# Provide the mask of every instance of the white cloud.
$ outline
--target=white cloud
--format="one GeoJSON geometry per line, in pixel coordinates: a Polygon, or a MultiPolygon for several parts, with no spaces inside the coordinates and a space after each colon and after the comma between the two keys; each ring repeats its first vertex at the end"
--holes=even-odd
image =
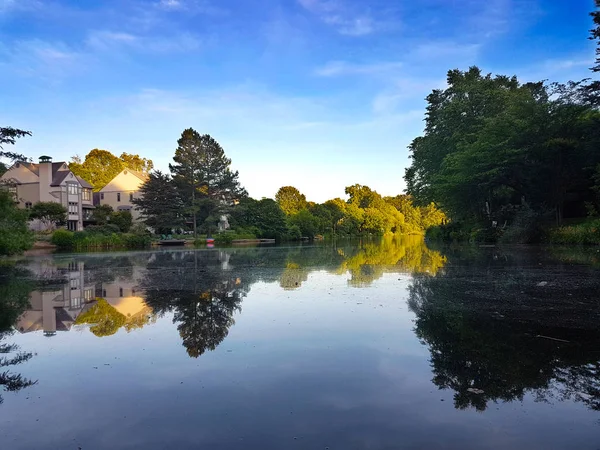
{"type": "Polygon", "coordinates": [[[222,15],[227,12],[225,9],[215,6],[207,1],[199,0],[160,0],[154,4],[160,9],[173,12],[179,12],[194,13],[210,15],[222,15]]]}
{"type": "Polygon", "coordinates": [[[4,14],[14,12],[26,12],[38,10],[44,6],[42,2],[38,0],[0,0],[0,14],[4,14]]]}
{"type": "Polygon", "coordinates": [[[351,75],[367,75],[390,74],[397,73],[402,67],[404,65],[400,62],[384,62],[360,64],[343,61],[332,61],[314,71],[316,75],[324,77],[329,77],[351,75]]]}
{"type": "Polygon", "coordinates": [[[99,30],[90,32],[86,41],[87,46],[93,49],[101,51],[118,49],[119,48],[127,48],[143,52],[155,52],[159,53],[195,51],[202,47],[202,41],[197,37],[188,33],[184,33],[168,36],[161,36],[157,35],[149,36],[136,35],[128,33],[103,30],[99,30]]]}
{"type": "Polygon", "coordinates": [[[341,35],[356,36],[362,36],[370,34],[389,27],[389,22],[386,24],[382,21],[375,20],[372,16],[369,11],[360,11],[355,7],[345,4],[337,0],[296,0],[303,8],[319,18],[324,23],[333,26],[341,35]]]}

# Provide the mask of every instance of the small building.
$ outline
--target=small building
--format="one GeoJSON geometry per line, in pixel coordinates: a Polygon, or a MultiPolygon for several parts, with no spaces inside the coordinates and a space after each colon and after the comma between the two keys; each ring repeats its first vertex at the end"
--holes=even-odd
{"type": "Polygon", "coordinates": [[[96,197],[98,205],[108,205],[112,207],[114,211],[130,211],[135,222],[140,219],[140,213],[132,202],[136,198],[140,198],[140,189],[148,178],[147,174],[127,169],[125,169],[117,175],[105,186],[98,192],[96,197]]]}
{"type": "Polygon", "coordinates": [[[87,182],[70,171],[67,162],[53,162],[49,156],[41,156],[37,164],[24,161],[19,161],[15,163],[0,177],[0,181],[7,186],[12,193],[19,208],[30,208],[37,202],[54,202],[62,204],[68,210],[68,217],[67,226],[70,231],[81,231],[91,219],[91,213],[94,208],[92,194],[92,186],[87,182]]]}

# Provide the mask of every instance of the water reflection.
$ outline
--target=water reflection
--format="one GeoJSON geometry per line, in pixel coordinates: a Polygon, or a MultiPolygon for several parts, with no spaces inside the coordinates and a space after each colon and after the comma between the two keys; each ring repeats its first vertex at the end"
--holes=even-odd
{"type": "Polygon", "coordinates": [[[434,384],[440,388],[454,390],[454,406],[459,409],[473,408],[483,412],[491,402],[522,400],[528,392],[541,402],[570,400],[584,403],[592,410],[600,410],[600,331],[597,326],[600,315],[597,302],[598,284],[597,272],[586,267],[575,266],[548,258],[546,254],[528,251],[510,252],[493,250],[483,253],[478,251],[469,255],[459,252],[449,256],[447,266],[436,277],[416,274],[409,288],[409,307],[416,314],[415,333],[422,342],[429,347],[434,384]]]}
{"type": "MultiPolygon", "coordinates": [[[[0,385],[4,391],[15,392],[33,385],[38,382],[27,378],[15,371],[15,366],[30,360],[34,353],[21,351],[18,345],[9,342],[14,333],[13,325],[29,304],[29,296],[34,286],[31,280],[31,273],[25,269],[12,264],[0,263],[0,385]]],[[[3,398],[0,394],[0,404],[3,403],[3,398]]]]}

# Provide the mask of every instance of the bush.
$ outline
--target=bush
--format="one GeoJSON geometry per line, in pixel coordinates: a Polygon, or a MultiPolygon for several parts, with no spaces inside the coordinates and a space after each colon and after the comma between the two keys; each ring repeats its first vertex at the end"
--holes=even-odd
{"type": "Polygon", "coordinates": [[[27,228],[28,213],[24,210],[18,209],[11,194],[6,189],[0,189],[0,255],[9,255],[18,254],[30,248],[33,244],[33,233],[27,228]]]}
{"type": "Polygon", "coordinates": [[[119,231],[126,233],[130,230],[133,224],[133,220],[132,215],[129,211],[118,211],[111,214],[110,220],[110,224],[118,227],[119,231]]]}
{"type": "Polygon", "coordinates": [[[64,249],[69,249],[75,247],[75,240],[74,233],[65,229],[57,229],[52,235],[51,239],[51,243],[59,248],[64,249]]]}
{"type": "Polygon", "coordinates": [[[504,244],[528,244],[541,242],[544,232],[541,226],[542,216],[537,212],[526,206],[519,209],[515,214],[511,224],[503,232],[498,241],[504,244]]]}
{"type": "Polygon", "coordinates": [[[85,232],[92,234],[103,234],[108,235],[116,233],[120,233],[120,229],[117,225],[113,224],[107,224],[103,225],[90,225],[85,228],[85,232]]]}
{"type": "Polygon", "coordinates": [[[576,225],[559,227],[549,230],[548,237],[548,241],[553,244],[569,244],[592,245],[600,245],[600,220],[596,219],[591,221],[576,225]]]}
{"type": "Polygon", "coordinates": [[[426,230],[425,235],[427,239],[432,241],[449,242],[455,241],[466,242],[471,239],[471,233],[469,233],[464,225],[456,222],[452,222],[445,224],[431,227],[426,230]]]}
{"type": "Polygon", "coordinates": [[[287,239],[293,241],[297,241],[301,239],[302,237],[302,233],[298,225],[291,225],[288,229],[288,234],[287,239]]]}

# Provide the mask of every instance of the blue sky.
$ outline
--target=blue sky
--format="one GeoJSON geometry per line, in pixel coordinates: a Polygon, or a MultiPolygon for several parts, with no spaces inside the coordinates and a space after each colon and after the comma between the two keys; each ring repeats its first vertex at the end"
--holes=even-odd
{"type": "Polygon", "coordinates": [[[592,0],[111,0],[0,0],[0,124],[32,130],[33,137],[21,140],[15,149],[35,159],[45,153],[60,161],[96,148],[139,154],[154,160],[156,168],[167,169],[181,131],[189,126],[215,137],[222,145],[252,197],[272,197],[281,185],[294,185],[316,202],[344,195],[344,187],[358,182],[389,196],[404,190],[403,174],[408,162],[407,144],[422,132],[426,95],[434,88],[444,87],[446,70],[477,65],[488,72],[518,75],[522,81],[589,78],[595,48],[588,38],[592,0]]]}

